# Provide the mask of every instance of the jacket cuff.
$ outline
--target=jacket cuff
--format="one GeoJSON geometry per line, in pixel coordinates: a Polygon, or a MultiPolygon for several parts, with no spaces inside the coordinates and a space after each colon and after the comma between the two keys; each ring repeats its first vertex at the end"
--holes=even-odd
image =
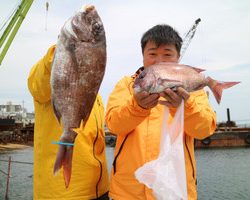
{"type": "Polygon", "coordinates": [[[184,106],[186,111],[186,108],[188,110],[192,109],[195,105],[196,104],[195,99],[193,95],[191,95],[185,103],[184,106]]]}
{"type": "Polygon", "coordinates": [[[130,100],[131,110],[133,110],[133,112],[137,113],[141,116],[146,116],[150,114],[151,109],[147,109],[143,108],[139,105],[138,104],[134,98],[133,95],[130,100]]]}

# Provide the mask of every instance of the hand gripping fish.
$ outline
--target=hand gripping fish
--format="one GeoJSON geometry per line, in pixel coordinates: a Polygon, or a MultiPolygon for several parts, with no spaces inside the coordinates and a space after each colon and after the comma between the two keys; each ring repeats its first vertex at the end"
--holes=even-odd
{"type": "Polygon", "coordinates": [[[201,72],[205,70],[197,68],[191,66],[174,63],[163,63],[165,62],[157,64],[145,68],[138,76],[135,80],[134,84],[134,88],[135,92],[146,91],[150,93],[159,93],[163,91],[167,88],[171,88],[182,87],[189,92],[199,90],[207,86],[211,89],[215,97],[218,104],[220,104],[222,93],[223,90],[231,87],[241,82],[223,82],[215,80],[210,77],[205,77],[201,72]]]}
{"type": "Polygon", "coordinates": [[[88,119],[97,95],[101,83],[104,75],[106,63],[106,39],[103,24],[94,6],[86,6],[83,10],[78,12],[63,25],[57,43],[55,56],[53,61],[51,78],[52,96],[52,102],[55,114],[59,122],[62,123],[64,130],[62,135],[61,135],[59,148],[54,166],[54,175],[62,167],[66,187],[70,186],[69,185],[71,174],[73,147],[61,144],[74,143],[76,136],[74,129],[79,128],[81,120],[84,126],[88,119]]]}

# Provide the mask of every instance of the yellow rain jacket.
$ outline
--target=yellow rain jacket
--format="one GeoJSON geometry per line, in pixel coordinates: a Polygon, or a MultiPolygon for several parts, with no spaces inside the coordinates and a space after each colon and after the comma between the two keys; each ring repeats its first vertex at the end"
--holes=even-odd
{"type": "Polygon", "coordinates": [[[104,109],[101,97],[98,95],[91,113],[85,127],[80,126],[75,142],[72,165],[72,174],[70,184],[68,188],[65,188],[64,179],[62,174],[62,170],[60,170],[58,175],[54,176],[53,173],[53,168],[57,152],[58,146],[52,143],[52,141],[59,141],[62,133],[62,129],[59,124],[54,114],[51,102],[51,94],[50,81],[51,67],[55,49],[55,46],[52,46],[47,53],[38,63],[33,66],[28,79],[28,87],[34,99],[35,111],[34,155],[34,177],[33,192],[35,200],[62,200],[95,199],[108,191],[109,184],[105,152],[104,122],[104,109]]]}
{"type": "MultiPolygon", "coordinates": [[[[133,77],[126,77],[118,82],[115,88],[109,98],[105,119],[107,126],[111,132],[117,135],[117,141],[115,149],[114,160],[111,178],[110,192],[109,194],[112,199],[119,200],[148,200],[155,199],[152,194],[152,191],[143,184],[140,184],[135,177],[134,173],[138,168],[142,166],[147,162],[157,159],[159,153],[163,112],[164,112],[163,105],[158,105],[150,110],[142,109],[136,102],[133,97],[133,77]]],[[[197,199],[196,184],[196,167],[194,151],[194,138],[202,139],[211,135],[214,131],[216,127],[216,119],[215,114],[209,104],[206,94],[204,90],[201,90],[191,93],[190,98],[185,102],[184,127],[185,134],[184,145],[184,149],[188,196],[189,200],[197,199]]],[[[171,119],[177,109],[170,109],[171,119]]]]}

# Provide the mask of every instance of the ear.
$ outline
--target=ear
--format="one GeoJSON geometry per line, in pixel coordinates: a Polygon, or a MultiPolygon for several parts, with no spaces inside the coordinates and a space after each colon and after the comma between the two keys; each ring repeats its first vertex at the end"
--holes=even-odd
{"type": "Polygon", "coordinates": [[[177,59],[179,62],[180,58],[180,52],[178,52],[177,59]]]}

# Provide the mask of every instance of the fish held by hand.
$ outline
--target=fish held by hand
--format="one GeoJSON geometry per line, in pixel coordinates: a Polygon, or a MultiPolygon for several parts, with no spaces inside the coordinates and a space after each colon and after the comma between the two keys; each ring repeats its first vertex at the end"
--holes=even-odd
{"type": "Polygon", "coordinates": [[[186,65],[175,63],[162,62],[161,63],[146,67],[136,78],[133,85],[135,93],[141,92],[142,91],[146,91],[150,93],[159,93],[163,91],[168,88],[173,89],[179,87],[183,87],[186,91],[191,92],[202,89],[206,86],[210,88],[213,93],[218,104],[220,104],[222,93],[223,90],[231,87],[241,82],[223,82],[215,80],[210,77],[205,77],[201,72],[205,70],[186,65]]]}
{"type": "Polygon", "coordinates": [[[103,24],[94,6],[90,5],[79,11],[65,23],[61,30],[56,46],[56,50],[52,66],[51,79],[51,90],[53,109],[58,122],[62,124],[64,130],[60,140],[61,143],[58,150],[54,167],[54,173],[55,175],[62,166],[63,168],[63,173],[66,187],[68,187],[70,182],[72,164],[73,146],[64,144],[71,143],[73,144],[77,135],[75,129],[79,128],[81,123],[85,126],[93,106],[105,72],[106,60],[106,38],[103,24]]]}

